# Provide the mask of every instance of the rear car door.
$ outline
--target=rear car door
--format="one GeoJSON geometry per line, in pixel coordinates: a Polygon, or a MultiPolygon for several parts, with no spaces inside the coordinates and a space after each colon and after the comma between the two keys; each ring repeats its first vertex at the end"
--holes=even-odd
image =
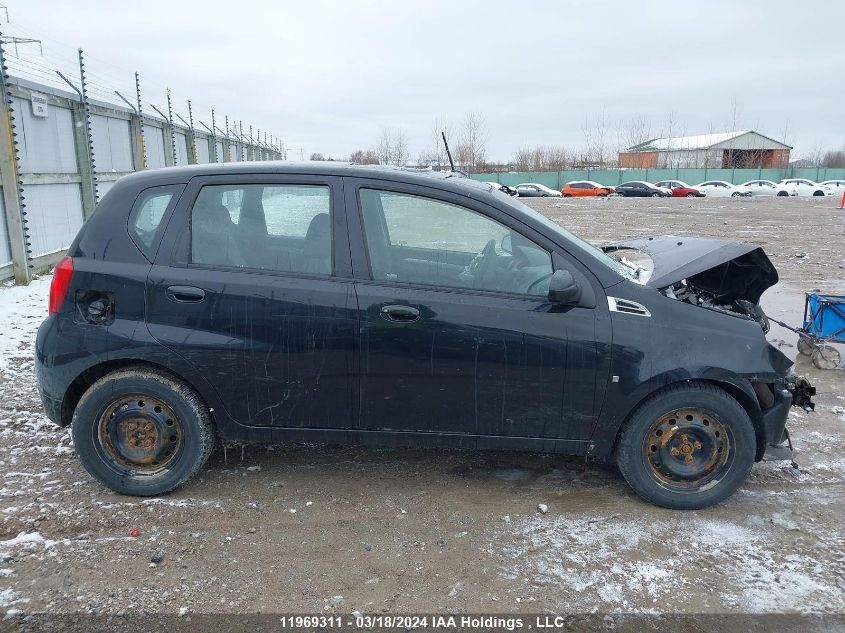
{"type": "Polygon", "coordinates": [[[347,428],[351,425],[353,366],[357,311],[351,272],[341,178],[320,176],[263,174],[195,177],[189,182],[171,221],[147,284],[147,325],[152,336],[185,359],[214,387],[233,422],[251,426],[347,428]]]}
{"type": "Polygon", "coordinates": [[[364,430],[586,440],[595,414],[597,378],[601,373],[594,309],[556,306],[548,301],[548,282],[554,268],[568,265],[557,253],[552,259],[552,243],[506,214],[468,197],[427,187],[374,180],[346,179],[347,209],[359,208],[359,214],[349,213],[350,236],[360,312],[360,426],[364,430]]]}

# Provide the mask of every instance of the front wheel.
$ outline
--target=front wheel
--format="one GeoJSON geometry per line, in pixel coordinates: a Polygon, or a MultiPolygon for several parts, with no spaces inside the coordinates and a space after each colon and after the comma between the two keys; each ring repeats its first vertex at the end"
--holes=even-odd
{"type": "Polygon", "coordinates": [[[651,197],[661,197],[661,194],[656,192],[651,194],[651,197]]]}
{"type": "Polygon", "coordinates": [[[695,193],[691,192],[690,192],[686,194],[686,197],[695,197],[696,195],[695,193]]]}
{"type": "Polygon", "coordinates": [[[701,383],[691,383],[669,387],[655,394],[641,404],[624,425],[617,442],[616,451],[617,465],[628,483],[641,498],[663,507],[674,509],[700,509],[719,503],[733,494],[748,476],[755,458],[756,440],[752,422],[743,407],[725,391],[713,385],[701,383]]]}
{"type": "Polygon", "coordinates": [[[141,496],[153,496],[167,493],[183,485],[201,469],[209,457],[214,442],[214,431],[208,408],[194,389],[161,370],[144,367],[129,367],[108,374],[93,384],[80,399],[73,416],[72,431],[74,444],[84,467],[94,478],[118,493],[141,496]]]}
{"type": "Polygon", "coordinates": [[[739,192],[733,192],[731,195],[731,197],[738,197],[742,195],[744,195],[739,192]]]}
{"type": "Polygon", "coordinates": [[[776,195],[780,197],[781,196],[787,196],[789,195],[788,192],[784,191],[779,191],[776,195]]]}

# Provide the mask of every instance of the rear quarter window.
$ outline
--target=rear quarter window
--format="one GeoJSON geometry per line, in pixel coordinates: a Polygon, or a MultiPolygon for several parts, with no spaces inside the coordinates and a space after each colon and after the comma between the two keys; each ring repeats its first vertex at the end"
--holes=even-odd
{"type": "Polygon", "coordinates": [[[166,220],[175,205],[182,188],[182,185],[147,188],[141,192],[135,202],[129,218],[128,226],[129,234],[133,241],[146,258],[152,262],[161,239],[166,224],[166,220]]]}

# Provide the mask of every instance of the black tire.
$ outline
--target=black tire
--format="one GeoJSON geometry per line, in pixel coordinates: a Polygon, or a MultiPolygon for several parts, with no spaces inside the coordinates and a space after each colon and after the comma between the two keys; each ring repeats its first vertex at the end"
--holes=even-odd
{"type": "Polygon", "coordinates": [[[739,192],[733,192],[731,195],[731,197],[739,197],[744,195],[739,192]]]}
{"type": "Polygon", "coordinates": [[[685,195],[685,197],[694,197],[697,195],[694,193],[690,192],[685,195]]]}
{"type": "Polygon", "coordinates": [[[214,428],[208,408],[195,390],[164,371],[145,367],[128,367],[110,373],[96,382],[84,393],[75,410],[72,423],[72,434],[75,448],[86,470],[101,483],[119,493],[137,496],[154,496],[168,493],[183,485],[201,470],[211,453],[215,436],[214,428]]]}
{"type": "Polygon", "coordinates": [[[789,195],[788,192],[784,191],[780,191],[775,195],[780,196],[787,196],[789,195]]]}
{"type": "Polygon", "coordinates": [[[816,190],[813,194],[814,197],[822,197],[826,194],[824,192],[820,190],[816,190]]]}
{"type": "Polygon", "coordinates": [[[687,383],[669,387],[654,394],[639,406],[624,424],[617,441],[616,460],[622,475],[640,497],[659,506],[672,509],[691,510],[709,507],[729,498],[745,481],[753,465],[756,452],[756,438],[753,425],[745,409],[723,389],[707,383],[687,383]]]}
{"type": "Polygon", "coordinates": [[[651,194],[651,197],[662,197],[662,193],[661,195],[659,192],[655,192],[651,194]]]}

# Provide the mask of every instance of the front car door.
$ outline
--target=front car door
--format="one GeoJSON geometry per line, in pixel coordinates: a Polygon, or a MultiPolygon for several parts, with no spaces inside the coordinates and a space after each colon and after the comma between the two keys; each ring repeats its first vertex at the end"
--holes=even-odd
{"type": "Polygon", "coordinates": [[[151,336],[183,357],[214,387],[232,422],[252,427],[347,428],[353,424],[352,406],[353,364],[357,317],[340,178],[308,175],[247,174],[195,177],[190,181],[175,211],[157,260],[149,275],[147,293],[147,322],[151,336]]]}
{"type": "Polygon", "coordinates": [[[358,208],[360,214],[349,213],[350,238],[360,312],[360,426],[362,430],[401,433],[474,436],[473,446],[507,437],[537,438],[540,443],[558,438],[585,443],[596,415],[596,390],[606,383],[605,357],[597,342],[596,309],[558,306],[548,302],[548,282],[555,267],[567,267],[564,257],[552,257],[552,243],[505,213],[463,195],[427,187],[373,180],[345,179],[347,209],[358,208]]]}

